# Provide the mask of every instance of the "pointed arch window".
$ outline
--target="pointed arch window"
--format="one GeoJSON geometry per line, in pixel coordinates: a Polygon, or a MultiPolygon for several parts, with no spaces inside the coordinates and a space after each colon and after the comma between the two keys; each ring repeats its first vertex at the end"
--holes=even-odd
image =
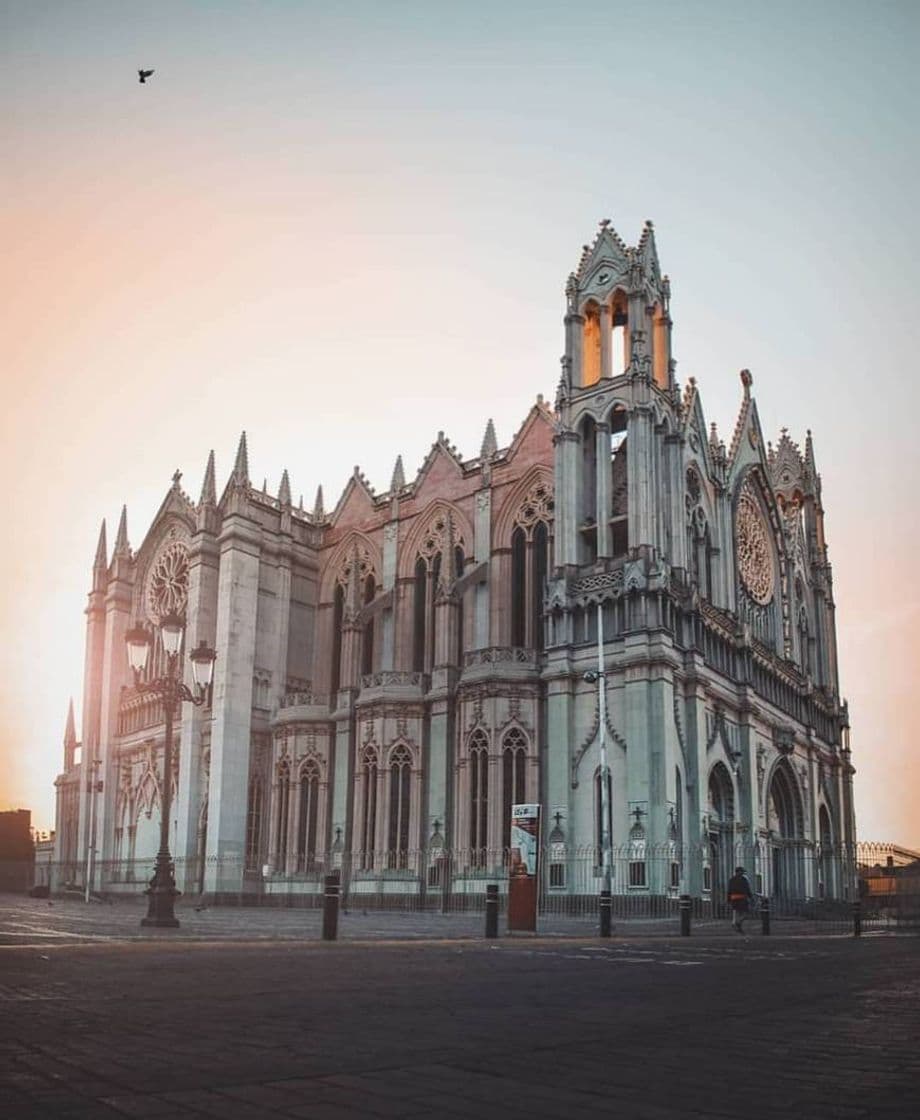
{"type": "Polygon", "coordinates": [[[600,306],[593,300],[586,304],[583,314],[584,318],[582,360],[583,364],[582,379],[582,387],[588,387],[597,383],[601,376],[601,331],[600,306]]]}
{"type": "Polygon", "coordinates": [[[628,416],[625,407],[617,405],[610,414],[611,443],[610,536],[611,556],[618,557],[626,555],[628,550],[628,416]]]}
{"type": "Polygon", "coordinates": [[[554,515],[554,499],[551,485],[541,480],[532,488],[523,501],[516,517],[517,524],[511,536],[511,645],[542,650],[545,644],[543,604],[546,578],[549,565],[550,533],[554,515]]]}
{"type": "Polygon", "coordinates": [[[513,805],[526,803],[526,776],[527,740],[520,728],[512,728],[505,735],[502,741],[502,843],[506,858],[510,848],[511,830],[511,810],[513,805]]]}
{"type": "Polygon", "coordinates": [[[290,808],[290,764],[285,761],[280,764],[278,771],[278,806],[276,840],[277,863],[279,868],[284,869],[286,864],[288,851],[288,835],[290,808]]]}
{"type": "Polygon", "coordinates": [[[248,792],[246,838],[246,867],[251,870],[258,868],[261,852],[261,839],[263,804],[263,783],[260,775],[254,773],[250,778],[248,792]]]}
{"type": "Polygon", "coordinates": [[[488,747],[488,738],[482,730],[476,730],[470,738],[469,756],[469,845],[471,850],[470,861],[472,867],[481,868],[486,866],[488,838],[489,770],[488,747]]]}
{"type": "Polygon", "coordinates": [[[317,824],[318,820],[320,776],[317,764],[311,760],[302,768],[300,776],[300,792],[297,837],[297,855],[298,869],[304,871],[314,870],[316,861],[317,824]]]}
{"type": "Polygon", "coordinates": [[[596,424],[591,416],[585,418],[580,430],[581,440],[581,497],[579,521],[580,553],[579,559],[581,563],[593,563],[597,557],[597,453],[596,424]]]}
{"type": "MultiPolygon", "coordinates": [[[[453,559],[457,576],[462,575],[465,559],[462,538],[454,532],[449,513],[438,513],[434,517],[417,555],[414,572],[413,611],[413,669],[418,672],[430,672],[434,666],[437,647],[437,634],[438,614],[436,606],[445,548],[453,548],[453,559]]],[[[463,636],[463,605],[460,601],[457,618],[458,634],[456,641],[447,652],[447,657],[456,657],[457,663],[462,663],[463,636]]]]}
{"type": "Polygon", "coordinates": [[[400,745],[391,754],[389,768],[389,819],[388,844],[389,866],[393,869],[405,869],[408,865],[408,858],[410,827],[411,793],[411,756],[406,746],[400,745]]]}
{"type": "Polygon", "coordinates": [[[335,588],[333,603],[333,627],[330,674],[330,691],[333,707],[336,703],[336,694],[339,689],[341,678],[342,632],[344,612],[344,604],[345,592],[341,584],[337,582],[335,588]]]}
{"type": "MultiPolygon", "coordinates": [[[[374,670],[375,623],[372,615],[365,624],[363,633],[362,648],[362,675],[371,675],[374,670]]],[[[364,604],[369,605],[376,596],[376,584],[373,574],[368,574],[365,580],[364,591],[364,604]]]]}

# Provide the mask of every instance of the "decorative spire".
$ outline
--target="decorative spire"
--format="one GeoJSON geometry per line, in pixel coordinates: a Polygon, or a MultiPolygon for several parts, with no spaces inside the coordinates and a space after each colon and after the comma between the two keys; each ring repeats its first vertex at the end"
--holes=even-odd
{"type": "Polygon", "coordinates": [[[216,495],[215,472],[214,452],[213,449],[209,452],[206,469],[202,485],[199,505],[216,505],[216,495]]]}
{"type": "Polygon", "coordinates": [[[278,494],[278,500],[282,506],[287,507],[291,506],[291,494],[288,470],[284,469],[282,476],[278,494]]]}
{"type": "Polygon", "coordinates": [[[498,449],[496,435],[493,420],[489,417],[485,430],[481,447],[480,456],[483,460],[488,459],[495,455],[498,449]]]}
{"type": "Polygon", "coordinates": [[[321,484],[317,490],[313,512],[313,520],[318,522],[325,520],[325,512],[323,502],[323,490],[321,484]]]}
{"type": "Polygon", "coordinates": [[[125,556],[130,555],[130,550],[127,532],[127,523],[126,506],[123,504],[120,517],[114,549],[113,556],[125,556]]]}
{"type": "Polygon", "coordinates": [[[248,453],[245,429],[241,434],[232,475],[232,482],[236,485],[242,487],[248,486],[250,481],[249,476],[248,453]]]}
{"type": "Polygon", "coordinates": [[[73,700],[71,696],[69,703],[64,739],[64,746],[70,746],[76,744],[76,737],[74,713],[73,700]]]}
{"type": "Polygon", "coordinates": [[[101,525],[94,562],[94,569],[101,570],[106,570],[108,566],[106,531],[106,522],[103,518],[101,525]]]}
{"type": "Polygon", "coordinates": [[[395,463],[392,477],[390,487],[391,494],[397,494],[406,484],[402,456],[398,455],[395,463]]]}
{"type": "Polygon", "coordinates": [[[751,372],[747,369],[742,369],[739,374],[743,389],[743,397],[728,454],[729,461],[733,463],[741,445],[742,438],[748,426],[752,408],[751,386],[753,380],[751,372]]]}

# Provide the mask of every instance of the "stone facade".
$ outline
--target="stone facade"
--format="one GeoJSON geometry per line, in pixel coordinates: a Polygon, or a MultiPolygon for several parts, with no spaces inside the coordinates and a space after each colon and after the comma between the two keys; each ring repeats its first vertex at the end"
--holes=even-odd
{"type": "Polygon", "coordinates": [[[212,454],[197,504],[183,491],[178,473],[139,549],[130,550],[124,513],[111,559],[101,532],[88,607],[82,746],[69,721],[58,801],[56,856],[61,878],[81,882],[88,846],[96,849],[95,886],[140,890],[157,849],[161,783],[174,783],[171,848],[181,889],[222,897],[248,892],[316,892],[324,871],[340,866],[353,891],[445,892],[500,875],[506,858],[510,804],[538,800],[544,807],[548,892],[597,891],[601,730],[608,746],[614,851],[623,858],[612,889],[633,893],[717,895],[736,861],[746,863],[763,891],[845,898],[853,873],[838,853],[855,842],[847,714],[838,692],[832,576],[824,536],[821,489],[810,433],[802,450],[783,432],[775,448],[763,441],[749,372],[742,370],[742,404],[729,447],[706,425],[695,381],[678,388],[671,351],[668,277],[661,276],[651,224],[631,248],[604,222],[566,285],[565,356],[554,407],[539,397],[509,447],[500,449],[490,420],[478,457],[464,460],[440,433],[412,483],[398,459],[388,492],[376,495],[357,467],[333,511],[293,505],[286,472],[276,496],[251,485],[245,433],[223,495],[217,497],[212,454]],[[162,710],[131,687],[123,635],[136,618],[152,622],[165,601],[185,610],[188,641],[205,640],[218,650],[210,705],[183,708],[175,773],[162,774],[162,710]],[[604,729],[600,727],[600,687],[584,675],[597,667],[599,630],[603,642],[604,729]]]}

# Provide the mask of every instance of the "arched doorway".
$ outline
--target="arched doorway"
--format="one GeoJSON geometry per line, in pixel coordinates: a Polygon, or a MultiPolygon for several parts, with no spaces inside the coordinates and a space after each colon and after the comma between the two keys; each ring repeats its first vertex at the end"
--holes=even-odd
{"type": "Polygon", "coordinates": [[[709,851],[712,874],[711,889],[713,900],[724,902],[728,882],[734,870],[734,854],[733,847],[735,814],[733,785],[728,769],[719,761],[710,772],[708,788],[709,828],[709,851]]]}
{"type": "Polygon", "coordinates": [[[785,900],[800,899],[804,897],[804,870],[802,864],[803,817],[801,800],[796,781],[788,761],[783,759],[776,766],[770,778],[767,800],[767,822],[770,846],[770,893],[774,898],[785,900]]]}
{"type": "Polygon", "coordinates": [[[817,866],[818,881],[817,890],[818,898],[838,898],[838,891],[833,834],[830,815],[826,806],[822,804],[819,810],[819,844],[817,866]]]}

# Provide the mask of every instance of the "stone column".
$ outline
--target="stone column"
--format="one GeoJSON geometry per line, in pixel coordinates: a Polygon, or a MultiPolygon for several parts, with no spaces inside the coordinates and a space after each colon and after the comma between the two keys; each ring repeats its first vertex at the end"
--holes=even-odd
{"type": "Polygon", "coordinates": [[[554,542],[555,554],[554,561],[556,567],[574,566],[578,563],[577,527],[579,517],[581,486],[579,466],[580,438],[576,432],[564,427],[554,435],[555,457],[555,525],[554,542]]]}
{"type": "MultiPolygon", "coordinates": [[[[207,793],[202,788],[202,731],[212,716],[212,707],[186,704],[183,708],[181,724],[177,727],[179,774],[176,808],[177,822],[175,849],[177,887],[186,894],[195,891],[201,881],[200,870],[194,866],[199,853],[198,830],[203,798],[207,793]]],[[[189,552],[189,583],[186,631],[186,655],[202,640],[216,648],[219,553],[215,535],[203,524],[193,537],[189,552]]],[[[189,687],[194,691],[190,664],[186,656],[184,669],[189,687]]]]}
{"type": "MultiPolygon", "coordinates": [[[[90,794],[96,800],[94,830],[98,857],[102,860],[111,859],[113,854],[115,804],[117,789],[117,761],[115,746],[118,730],[118,713],[122,689],[129,684],[131,678],[124,635],[132,622],[131,618],[134,572],[125,541],[124,552],[114,554],[105,601],[105,623],[104,652],[101,668],[101,688],[98,738],[82,745],[83,796],[86,797],[86,782],[94,778],[103,779],[103,791],[90,794]],[[97,771],[92,764],[94,757],[102,761],[97,771]]],[[[96,871],[96,887],[100,882],[100,874],[96,871]]]]}
{"type": "Polygon", "coordinates": [[[205,889],[208,894],[236,893],[241,889],[244,860],[252,713],[252,687],[255,651],[261,542],[258,527],[240,512],[226,516],[219,539],[220,557],[216,627],[217,658],[214,670],[209,805],[205,889]]]}
{"type": "Polygon", "coordinates": [[[381,669],[392,670],[395,666],[395,630],[397,557],[398,549],[398,522],[394,520],[385,525],[383,534],[382,583],[382,591],[393,590],[393,607],[383,611],[381,618],[382,633],[381,642],[381,669]]]}
{"type": "MultiPolygon", "coordinates": [[[[491,490],[483,489],[476,495],[476,511],[474,529],[474,556],[476,563],[486,562],[490,560],[491,539],[491,490]]],[[[488,647],[491,643],[490,632],[490,580],[475,584],[472,597],[474,615],[472,648],[479,649],[488,647]]]]}

